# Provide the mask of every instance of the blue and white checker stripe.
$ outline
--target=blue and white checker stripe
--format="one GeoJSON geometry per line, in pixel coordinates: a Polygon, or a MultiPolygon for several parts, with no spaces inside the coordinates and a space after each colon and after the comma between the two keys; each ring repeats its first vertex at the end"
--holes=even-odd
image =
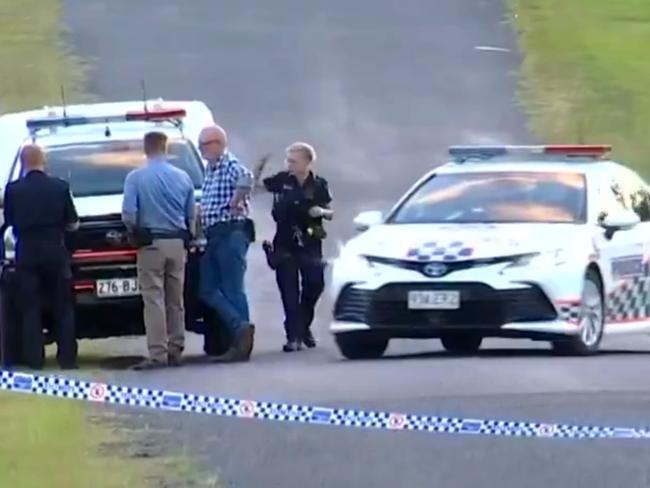
{"type": "Polygon", "coordinates": [[[545,438],[586,439],[650,439],[650,430],[630,427],[610,427],[476,419],[453,418],[373,411],[331,408],[270,402],[261,402],[112,385],[52,376],[36,375],[0,370],[0,390],[10,391],[112,404],[142,407],[162,410],[254,419],[362,428],[417,431],[435,433],[545,438]]]}

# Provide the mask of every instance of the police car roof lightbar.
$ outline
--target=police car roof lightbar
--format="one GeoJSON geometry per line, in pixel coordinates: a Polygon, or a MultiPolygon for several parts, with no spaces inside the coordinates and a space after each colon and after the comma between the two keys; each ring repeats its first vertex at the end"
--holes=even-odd
{"type": "Polygon", "coordinates": [[[448,152],[451,159],[455,162],[464,162],[470,159],[486,160],[491,158],[503,156],[530,157],[554,156],[558,157],[600,159],[612,150],[611,145],[549,145],[527,146],[483,146],[479,145],[473,146],[468,145],[466,146],[450,146],[448,152]]]}
{"type": "Polygon", "coordinates": [[[60,127],[65,127],[95,124],[104,124],[118,122],[127,122],[136,121],[155,122],[170,121],[178,123],[186,116],[186,109],[154,109],[143,111],[129,111],[122,115],[90,116],[74,116],[50,117],[36,118],[27,120],[26,124],[28,129],[32,132],[42,129],[60,127]]]}

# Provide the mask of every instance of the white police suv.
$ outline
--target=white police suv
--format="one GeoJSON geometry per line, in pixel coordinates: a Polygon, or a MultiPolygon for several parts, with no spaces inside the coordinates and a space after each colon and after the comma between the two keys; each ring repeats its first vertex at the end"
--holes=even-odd
{"type": "Polygon", "coordinates": [[[558,352],[584,355],[596,352],[604,334],[647,333],[650,329],[650,188],[636,172],[607,158],[610,146],[571,146],[456,146],[449,149],[449,162],[426,174],[406,192],[386,216],[376,211],[360,213],[354,223],[362,233],[349,241],[332,264],[332,292],[335,304],[330,328],[343,355],[348,358],[374,358],[383,355],[391,338],[440,338],[445,349],[459,353],[475,353],[485,337],[524,338],[551,342],[558,352]]]}
{"type": "MultiPolygon", "coordinates": [[[[22,170],[18,156],[23,144],[35,142],[46,151],[48,172],[69,182],[80,220],[80,230],[69,235],[68,244],[72,251],[73,283],[76,305],[75,314],[78,338],[98,338],[143,334],[142,305],[136,270],[136,250],[129,242],[121,217],[123,183],[128,172],[144,163],[143,136],[147,131],[156,130],[164,132],[169,138],[169,161],[188,173],[195,186],[197,200],[200,196],[204,172],[204,163],[197,150],[198,135],[202,127],[215,123],[211,111],[201,101],[167,101],[159,100],[104,103],[49,108],[0,116],[0,137],[3,141],[3,160],[0,165],[3,186],[20,177],[22,170]]],[[[0,327],[4,356],[16,351],[18,336],[11,333],[19,321],[19,313],[14,304],[14,238],[11,227],[4,229],[0,286],[3,307],[0,327]]],[[[198,258],[201,252],[199,247],[188,259],[186,286],[187,329],[201,332],[203,310],[197,300],[198,258]]]]}

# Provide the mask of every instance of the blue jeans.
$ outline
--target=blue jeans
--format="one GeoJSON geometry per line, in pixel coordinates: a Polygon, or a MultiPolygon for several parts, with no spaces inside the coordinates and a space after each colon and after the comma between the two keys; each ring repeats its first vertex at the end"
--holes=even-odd
{"type": "Polygon", "coordinates": [[[250,323],[248,302],[244,289],[244,278],[247,265],[246,256],[250,243],[248,237],[243,229],[237,226],[225,226],[218,229],[211,229],[208,233],[207,247],[202,258],[200,273],[200,297],[205,304],[216,310],[232,334],[233,339],[237,339],[246,325],[250,323]]]}

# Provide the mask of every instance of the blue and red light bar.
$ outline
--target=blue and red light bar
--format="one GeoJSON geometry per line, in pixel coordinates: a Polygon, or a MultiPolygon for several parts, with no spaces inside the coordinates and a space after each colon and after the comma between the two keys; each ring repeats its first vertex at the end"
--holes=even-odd
{"type": "Polygon", "coordinates": [[[151,109],[153,110],[129,111],[122,115],[90,116],[91,117],[77,116],[67,116],[47,117],[31,119],[26,122],[27,128],[31,131],[36,131],[40,129],[59,127],[65,127],[95,124],[103,124],[119,122],[144,121],[148,122],[179,121],[186,116],[186,109],[151,109]]]}
{"type": "Polygon", "coordinates": [[[475,159],[484,160],[497,157],[512,156],[522,157],[547,156],[551,156],[571,158],[583,158],[600,159],[613,150],[611,145],[548,145],[526,146],[483,146],[479,145],[473,146],[453,146],[449,147],[448,153],[454,162],[463,162],[469,159],[475,159]]]}

